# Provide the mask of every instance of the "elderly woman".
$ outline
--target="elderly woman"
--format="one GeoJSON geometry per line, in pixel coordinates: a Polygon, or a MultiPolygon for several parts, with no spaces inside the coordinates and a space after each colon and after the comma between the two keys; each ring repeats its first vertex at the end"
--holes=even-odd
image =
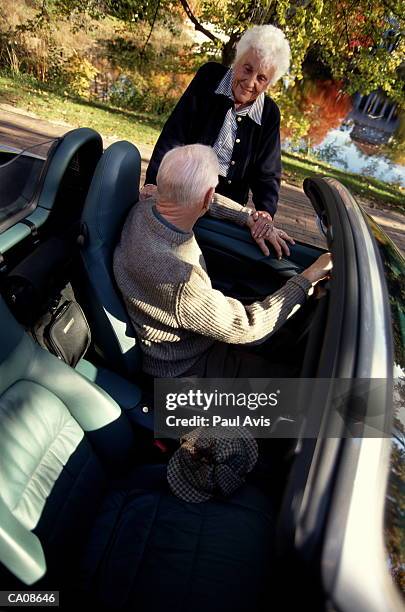
{"type": "Polygon", "coordinates": [[[200,143],[210,145],[217,153],[220,169],[217,191],[243,205],[247,202],[250,188],[253,195],[253,203],[258,211],[254,237],[267,240],[272,243],[278,255],[283,251],[289,255],[287,242],[293,243],[292,239],[284,232],[273,227],[272,219],[277,209],[281,170],[280,147],[280,114],[276,103],[264,92],[288,71],[290,52],[289,44],[280,29],[270,25],[253,27],[245,32],[237,45],[234,65],[230,68],[211,62],[204,65],[200,68],[168,119],[156,144],[146,174],[146,183],[141,192],[141,198],[154,194],[158,168],[165,153],[176,146],[185,144],[200,143]]]}

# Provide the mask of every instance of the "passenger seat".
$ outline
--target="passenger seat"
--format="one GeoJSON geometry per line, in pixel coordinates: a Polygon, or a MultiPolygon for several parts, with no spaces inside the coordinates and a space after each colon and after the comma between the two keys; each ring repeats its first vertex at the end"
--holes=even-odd
{"type": "Polygon", "coordinates": [[[134,461],[138,442],[129,421],[116,403],[102,390],[34,343],[16,322],[4,303],[0,300],[0,582],[3,589],[56,589],[60,591],[60,608],[68,610],[87,605],[104,610],[211,612],[257,611],[271,572],[274,529],[274,516],[270,499],[252,485],[245,485],[228,499],[191,504],[174,497],[168,489],[165,465],[139,465],[134,461]]]}

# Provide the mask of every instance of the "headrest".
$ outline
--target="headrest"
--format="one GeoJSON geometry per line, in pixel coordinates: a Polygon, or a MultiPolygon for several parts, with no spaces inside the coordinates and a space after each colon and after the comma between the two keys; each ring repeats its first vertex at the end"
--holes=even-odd
{"type": "Polygon", "coordinates": [[[87,197],[81,222],[86,226],[87,238],[87,247],[91,249],[98,249],[102,246],[112,250],[118,240],[127,214],[132,205],[139,200],[139,187],[141,167],[141,158],[138,150],[132,143],[121,141],[112,144],[104,153],[97,166],[87,197]]]}
{"type": "Polygon", "coordinates": [[[66,133],[58,142],[50,158],[41,192],[38,199],[37,205],[50,210],[53,208],[63,178],[74,156],[80,151],[82,152],[86,161],[87,172],[91,174],[98,159],[101,157],[103,149],[101,136],[96,131],[89,128],[77,128],[66,133]]]}

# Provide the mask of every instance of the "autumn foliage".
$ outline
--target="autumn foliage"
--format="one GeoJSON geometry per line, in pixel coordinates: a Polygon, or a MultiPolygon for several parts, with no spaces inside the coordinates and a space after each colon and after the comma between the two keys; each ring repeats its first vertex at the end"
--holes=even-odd
{"type": "MultiPolygon", "coordinates": [[[[340,125],[351,109],[352,105],[350,96],[346,94],[342,91],[342,83],[336,82],[330,80],[322,81],[318,80],[312,82],[308,81],[304,83],[295,97],[295,112],[301,120],[301,125],[305,125],[305,129],[301,132],[300,137],[308,140],[313,145],[320,144],[329,130],[340,126],[340,125]]],[[[293,139],[298,135],[294,125],[288,122],[282,123],[282,135],[284,138],[293,139]]]]}

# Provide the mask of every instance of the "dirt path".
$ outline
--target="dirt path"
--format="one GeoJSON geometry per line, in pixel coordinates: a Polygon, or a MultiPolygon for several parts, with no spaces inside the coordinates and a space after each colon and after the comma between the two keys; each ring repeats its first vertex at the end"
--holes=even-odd
{"type": "MultiPolygon", "coordinates": [[[[62,122],[50,122],[4,104],[0,104],[0,143],[21,148],[36,145],[35,151],[39,154],[45,154],[51,144],[43,141],[60,136],[70,129],[70,126],[62,122]]],[[[277,225],[283,228],[297,240],[321,246],[325,244],[317,228],[312,207],[302,189],[283,183],[281,188],[279,209],[277,215],[277,225]]],[[[405,216],[398,212],[387,209],[377,209],[364,205],[365,210],[378,222],[405,255],[405,216]]],[[[146,145],[139,145],[142,158],[142,181],[153,148],[146,145]]],[[[105,148],[115,139],[103,138],[105,148]]]]}

